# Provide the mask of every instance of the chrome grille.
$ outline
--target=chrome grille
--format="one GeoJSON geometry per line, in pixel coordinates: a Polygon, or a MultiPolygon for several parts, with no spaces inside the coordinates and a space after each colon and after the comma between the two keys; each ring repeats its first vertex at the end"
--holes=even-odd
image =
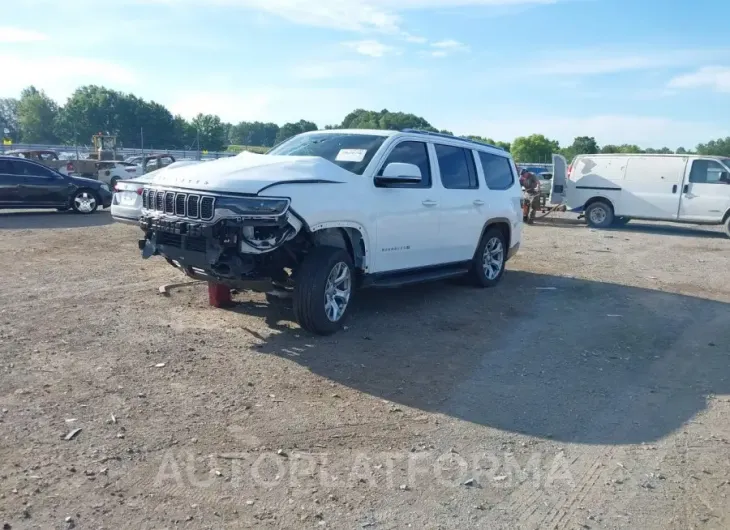
{"type": "Polygon", "coordinates": [[[144,209],[152,210],[180,217],[186,217],[196,219],[209,220],[213,219],[215,212],[215,197],[163,190],[145,189],[142,195],[142,204],[144,209]]]}

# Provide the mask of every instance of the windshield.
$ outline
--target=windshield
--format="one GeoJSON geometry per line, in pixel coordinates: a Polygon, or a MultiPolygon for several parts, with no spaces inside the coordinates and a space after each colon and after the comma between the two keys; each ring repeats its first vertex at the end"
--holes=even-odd
{"type": "Polygon", "coordinates": [[[375,154],[387,137],[383,135],[322,133],[318,134],[314,133],[296,136],[286,141],[268,153],[269,155],[290,156],[318,156],[336,164],[342,168],[358,175],[362,175],[375,154]]]}
{"type": "Polygon", "coordinates": [[[724,165],[726,168],[730,169],[730,158],[724,158],[720,160],[724,165]]]}

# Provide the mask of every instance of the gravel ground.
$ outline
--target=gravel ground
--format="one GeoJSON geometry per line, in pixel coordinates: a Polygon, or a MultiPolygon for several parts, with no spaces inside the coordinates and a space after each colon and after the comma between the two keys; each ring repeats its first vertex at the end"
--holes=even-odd
{"type": "Polygon", "coordinates": [[[730,528],[730,397],[730,285],[726,280],[730,241],[712,229],[634,222],[621,231],[593,231],[566,216],[525,228],[525,244],[496,289],[481,291],[450,282],[397,290],[362,292],[346,331],[326,339],[302,333],[285,307],[268,306],[260,295],[236,294],[237,307],[226,311],[209,308],[204,284],[188,285],[159,296],[159,285],[186,280],[160,259],[142,261],[136,248],[137,229],[111,222],[107,212],[87,217],[53,213],[0,213],[0,521],[8,528],[417,528],[608,528],[647,529],[730,528]]]}

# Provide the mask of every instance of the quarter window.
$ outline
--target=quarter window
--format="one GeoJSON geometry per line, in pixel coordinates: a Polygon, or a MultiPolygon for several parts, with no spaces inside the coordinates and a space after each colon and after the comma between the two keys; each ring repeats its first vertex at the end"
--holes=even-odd
{"type": "Polygon", "coordinates": [[[380,174],[389,163],[408,163],[418,166],[421,172],[422,178],[421,183],[412,183],[388,184],[388,187],[431,188],[431,172],[427,146],[424,142],[406,141],[400,143],[394,147],[381,167],[380,174]]]}
{"type": "Polygon", "coordinates": [[[690,182],[694,183],[721,184],[726,184],[727,172],[725,168],[716,161],[710,160],[695,160],[693,163],[690,175],[690,182]]]}
{"type": "Polygon", "coordinates": [[[510,188],[514,182],[514,177],[509,159],[508,158],[480,151],[479,156],[488,188],[492,190],[505,190],[510,188]]]}
{"type": "Polygon", "coordinates": [[[439,144],[435,146],[443,187],[447,189],[474,189],[478,188],[478,183],[474,159],[472,152],[463,148],[439,144]]]}

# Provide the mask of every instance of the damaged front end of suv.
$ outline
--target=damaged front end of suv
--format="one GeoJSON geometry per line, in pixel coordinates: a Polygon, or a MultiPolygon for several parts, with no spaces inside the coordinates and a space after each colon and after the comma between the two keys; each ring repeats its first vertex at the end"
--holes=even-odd
{"type": "Polygon", "coordinates": [[[287,287],[293,282],[288,271],[296,269],[300,259],[310,245],[303,222],[291,209],[289,199],[195,191],[150,185],[143,190],[142,199],[143,207],[139,225],[145,236],[138,242],[143,257],[160,256],[192,278],[215,282],[235,288],[269,291],[274,286],[287,287]]]}

